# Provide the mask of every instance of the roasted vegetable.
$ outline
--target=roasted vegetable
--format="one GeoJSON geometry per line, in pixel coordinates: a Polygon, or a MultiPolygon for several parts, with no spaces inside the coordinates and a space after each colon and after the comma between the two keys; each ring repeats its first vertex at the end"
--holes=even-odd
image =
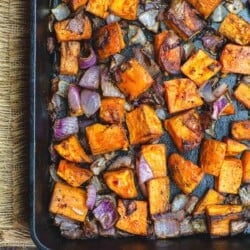
{"type": "Polygon", "coordinates": [[[88,0],[88,5],[87,3],[86,11],[87,11],[97,16],[102,18],[106,18],[108,15],[108,9],[110,2],[110,0],[88,0]]]}
{"type": "Polygon", "coordinates": [[[163,219],[155,220],[154,223],[154,230],[157,237],[161,239],[177,237],[180,233],[180,224],[177,220],[169,218],[167,219],[163,219]]]}
{"type": "Polygon", "coordinates": [[[70,2],[70,6],[73,11],[75,11],[80,8],[86,5],[86,4],[88,0],[71,0],[70,2]]]}
{"type": "Polygon", "coordinates": [[[248,149],[248,146],[245,144],[239,142],[233,139],[226,137],[228,138],[223,138],[223,140],[226,144],[226,156],[236,156],[240,154],[244,151],[248,149]]]}
{"type": "Polygon", "coordinates": [[[250,151],[245,151],[242,156],[241,158],[243,170],[242,182],[245,183],[250,183],[250,151]]]}
{"type": "Polygon", "coordinates": [[[64,215],[65,216],[72,219],[83,222],[85,219],[88,210],[86,206],[86,192],[83,190],[79,188],[74,188],[62,183],[56,183],[55,185],[50,204],[49,211],[54,214],[64,215]]]}
{"type": "Polygon", "coordinates": [[[231,129],[231,133],[233,137],[234,138],[238,140],[250,140],[250,120],[246,120],[242,121],[234,121],[232,124],[231,129]]]}
{"type": "Polygon", "coordinates": [[[174,180],[177,186],[186,194],[192,193],[194,190],[199,184],[203,178],[204,174],[201,169],[190,161],[189,160],[185,160],[181,155],[174,153],[169,157],[168,164],[169,168],[171,171],[174,180]]]}
{"type": "Polygon", "coordinates": [[[245,82],[241,82],[237,87],[235,91],[234,90],[234,95],[237,100],[238,101],[244,105],[247,109],[250,109],[250,84],[244,83],[245,82]]]}
{"type": "Polygon", "coordinates": [[[73,135],[62,141],[58,144],[55,144],[54,147],[58,154],[60,155],[67,160],[70,161],[77,163],[82,163],[86,162],[89,163],[92,161],[90,157],[87,155],[79,141],[78,137],[75,135],[73,135]]]}

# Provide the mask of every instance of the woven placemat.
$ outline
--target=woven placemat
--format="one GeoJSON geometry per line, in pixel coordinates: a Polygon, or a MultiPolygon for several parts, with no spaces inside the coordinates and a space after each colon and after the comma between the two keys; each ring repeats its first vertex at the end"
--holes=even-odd
{"type": "Polygon", "coordinates": [[[0,97],[0,157],[1,161],[0,184],[0,248],[6,247],[21,248],[27,249],[34,246],[29,234],[28,221],[28,140],[27,136],[28,132],[28,112],[29,62],[29,20],[30,8],[29,0],[1,0],[0,3],[0,97]]]}

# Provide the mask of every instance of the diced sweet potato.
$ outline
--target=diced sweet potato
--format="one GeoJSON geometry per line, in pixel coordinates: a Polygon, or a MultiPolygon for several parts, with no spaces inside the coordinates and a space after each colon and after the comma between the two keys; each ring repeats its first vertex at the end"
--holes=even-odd
{"type": "Polygon", "coordinates": [[[204,18],[208,18],[219,4],[220,4],[221,0],[187,0],[196,10],[204,16],[204,18]]]}
{"type": "Polygon", "coordinates": [[[167,171],[166,154],[166,145],[164,144],[153,144],[149,145],[143,145],[142,147],[141,154],[144,158],[147,163],[152,171],[153,175],[154,178],[159,177],[163,177],[167,175],[167,171]]]}
{"type": "Polygon", "coordinates": [[[125,107],[125,99],[116,97],[112,97],[108,98],[105,98],[101,100],[100,114],[100,118],[104,121],[108,123],[118,123],[118,124],[122,123],[124,119],[125,107]]]}
{"type": "Polygon", "coordinates": [[[216,60],[212,58],[206,53],[202,50],[200,49],[194,54],[182,65],[181,70],[184,74],[192,80],[199,86],[200,86],[220,71],[221,67],[220,63],[216,60]]]}
{"type": "Polygon", "coordinates": [[[150,213],[151,215],[165,212],[169,209],[170,189],[170,185],[169,178],[167,177],[159,177],[150,180],[147,182],[147,186],[149,203],[149,207],[150,213]]]}
{"type": "Polygon", "coordinates": [[[121,70],[118,72],[119,76],[119,81],[117,85],[122,92],[129,97],[130,101],[136,98],[141,94],[151,87],[153,83],[153,79],[150,75],[140,63],[135,59],[132,59],[125,63],[124,63],[122,67],[126,69],[125,70],[121,70]]]}
{"type": "Polygon", "coordinates": [[[231,129],[231,133],[233,137],[234,138],[238,140],[250,140],[250,120],[246,120],[242,121],[234,121],[232,124],[231,129]]]}
{"type": "Polygon", "coordinates": [[[63,179],[69,184],[74,187],[78,187],[91,178],[93,174],[92,173],[90,170],[83,168],[80,167],[76,164],[65,160],[61,160],[58,167],[57,172],[58,176],[59,176],[63,179]]]}
{"type": "Polygon", "coordinates": [[[223,138],[223,140],[226,144],[227,145],[226,148],[226,156],[236,156],[240,154],[248,148],[249,147],[245,144],[239,142],[233,139],[226,137],[228,138],[223,138]]]}
{"type": "Polygon", "coordinates": [[[206,214],[209,216],[224,216],[235,213],[241,213],[242,211],[242,206],[240,205],[226,205],[215,204],[207,206],[206,210],[206,214]]]}
{"type": "Polygon", "coordinates": [[[241,160],[232,157],[229,157],[225,158],[221,167],[220,173],[218,177],[218,187],[217,187],[219,192],[226,193],[236,194],[238,193],[242,178],[242,172],[243,172],[241,160]]]}
{"type": "Polygon", "coordinates": [[[238,44],[241,45],[248,45],[250,42],[250,24],[248,23],[243,19],[237,15],[233,13],[229,13],[224,19],[219,28],[219,32],[233,42],[238,44]]]}
{"type": "Polygon", "coordinates": [[[70,6],[73,11],[75,11],[81,7],[85,6],[88,0],[71,0],[70,2],[70,6]]]}
{"type": "Polygon", "coordinates": [[[76,135],[73,135],[62,141],[58,144],[54,145],[55,150],[57,151],[59,155],[60,155],[67,160],[73,162],[78,163],[82,163],[86,162],[89,163],[92,161],[90,157],[87,155],[79,141],[79,140],[76,135]]]}
{"type": "Polygon", "coordinates": [[[122,168],[122,169],[110,171],[105,172],[103,176],[105,182],[107,186],[119,196],[122,198],[128,198],[126,199],[135,198],[137,195],[137,191],[135,186],[133,170],[128,168],[122,168]]]}
{"type": "Polygon", "coordinates": [[[126,136],[126,132],[124,128],[120,125],[110,125],[110,126],[97,123],[95,124],[87,127],[86,130],[86,134],[92,154],[95,155],[102,154],[110,152],[117,150],[127,150],[128,145],[128,141],[126,136]]]}
{"type": "Polygon", "coordinates": [[[197,204],[193,213],[195,215],[199,215],[205,213],[205,210],[208,205],[212,205],[223,204],[225,197],[216,191],[212,189],[209,189],[205,195],[200,200],[197,204]]]}
{"type": "Polygon", "coordinates": [[[222,111],[220,114],[221,116],[226,115],[234,115],[235,113],[235,109],[234,105],[232,101],[230,101],[222,111]]]}
{"type": "Polygon", "coordinates": [[[115,14],[115,15],[125,19],[131,20],[135,20],[137,16],[137,7],[138,9],[139,0],[111,0],[110,8],[111,12],[115,14]]]}
{"type": "Polygon", "coordinates": [[[120,216],[120,217],[116,224],[116,228],[123,231],[133,234],[145,236],[147,235],[147,202],[145,201],[139,201],[135,200],[131,201],[128,205],[127,209],[124,204],[126,201],[119,199],[118,201],[118,205],[117,210],[120,216]]]}
{"type": "Polygon", "coordinates": [[[238,85],[238,86],[234,92],[234,95],[237,100],[238,101],[244,105],[247,109],[250,109],[250,84],[249,84],[242,82],[238,85]]]}
{"type": "Polygon", "coordinates": [[[154,44],[155,58],[158,58],[159,53],[160,49],[160,48],[165,40],[168,34],[168,32],[169,31],[165,30],[160,33],[156,34],[154,40],[154,44]]]}
{"type": "Polygon", "coordinates": [[[163,131],[161,123],[155,112],[150,106],[146,105],[143,104],[136,108],[132,111],[126,114],[126,123],[128,128],[129,134],[130,143],[132,144],[136,144],[145,143],[153,140],[154,139],[159,138],[163,133],[163,131]]]}
{"type": "Polygon", "coordinates": [[[87,3],[86,11],[87,11],[97,16],[102,18],[106,18],[108,15],[108,9],[110,2],[110,0],[88,0],[88,5],[87,3]]]}
{"type": "Polygon", "coordinates": [[[241,158],[243,170],[242,182],[245,183],[250,183],[250,151],[245,151],[242,156],[241,158]]]}
{"type": "Polygon", "coordinates": [[[171,3],[170,7],[167,11],[166,16],[166,20],[165,20],[168,26],[176,32],[182,39],[187,40],[189,39],[198,33],[205,27],[205,23],[199,16],[196,12],[186,1],[182,0],[172,0],[171,3]]]}
{"type": "Polygon", "coordinates": [[[190,150],[196,147],[200,144],[204,134],[202,130],[200,118],[198,113],[194,110],[191,110],[186,112],[168,119],[164,122],[165,127],[168,133],[169,133],[178,149],[178,150],[182,152],[190,150]]]}
{"type": "Polygon", "coordinates": [[[55,23],[54,27],[57,39],[58,42],[69,41],[83,40],[90,39],[92,35],[92,27],[89,19],[87,16],[83,16],[81,12],[80,14],[71,19],[68,19],[58,22],[55,23]]]}
{"type": "Polygon", "coordinates": [[[176,79],[170,80],[165,82],[165,98],[167,105],[169,113],[173,113],[189,109],[200,106],[204,103],[203,102],[199,94],[196,86],[195,83],[188,79],[182,78],[178,79],[176,79]]]}
{"type": "Polygon", "coordinates": [[[221,69],[223,73],[236,73],[249,75],[250,73],[250,62],[249,64],[250,58],[250,46],[242,46],[231,44],[227,44],[223,49],[223,50],[220,56],[220,60],[222,67],[222,69],[221,69]]]}
{"type": "Polygon", "coordinates": [[[219,176],[221,167],[223,163],[225,157],[226,149],[226,144],[222,142],[215,140],[210,139],[206,139],[202,144],[200,155],[200,165],[203,171],[214,176],[219,176]]]}
{"type": "Polygon", "coordinates": [[[190,161],[189,160],[185,160],[181,155],[174,153],[169,157],[168,164],[169,168],[171,171],[174,180],[177,186],[186,194],[192,193],[197,186],[198,186],[202,179],[203,179],[204,175],[203,171],[197,166],[190,161]]]}
{"type": "Polygon", "coordinates": [[[122,31],[119,24],[116,22],[104,26],[97,30],[94,37],[95,44],[99,58],[102,59],[108,58],[110,56],[120,52],[125,46],[125,41],[124,43],[122,31]]]}
{"type": "Polygon", "coordinates": [[[73,42],[62,42],[61,45],[61,50],[60,69],[60,74],[67,75],[75,75],[78,73],[79,67],[79,62],[78,62],[80,54],[80,43],[75,41],[71,41],[73,42]]]}
{"type": "Polygon", "coordinates": [[[72,219],[75,220],[83,222],[85,219],[88,209],[86,205],[86,192],[83,190],[79,188],[72,187],[62,183],[56,183],[55,185],[50,204],[49,211],[54,214],[58,214],[63,215],[72,219]]]}

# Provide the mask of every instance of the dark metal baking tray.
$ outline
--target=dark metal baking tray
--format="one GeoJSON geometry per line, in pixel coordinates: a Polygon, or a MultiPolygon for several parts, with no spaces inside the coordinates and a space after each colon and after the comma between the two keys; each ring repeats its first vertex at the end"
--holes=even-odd
{"type": "MultiPolygon", "coordinates": [[[[220,239],[211,239],[207,236],[199,236],[166,240],[151,240],[137,237],[118,239],[106,239],[102,238],[98,239],[80,240],[68,240],[62,237],[58,229],[52,225],[48,210],[50,195],[49,175],[48,171],[49,159],[48,147],[50,140],[49,129],[50,131],[50,122],[47,110],[50,89],[49,84],[52,72],[51,61],[46,49],[46,33],[48,20],[47,18],[49,11],[48,7],[49,5],[49,0],[33,0],[31,3],[31,43],[30,80],[30,175],[30,227],[31,235],[38,248],[43,249],[68,249],[95,250],[99,249],[106,250],[111,249],[120,250],[149,250],[172,249],[178,250],[199,249],[207,250],[210,249],[216,250],[237,249],[241,250],[250,249],[250,237],[246,236],[220,239]]],[[[226,127],[229,118],[223,118],[217,129],[219,137],[223,136],[224,131],[229,131],[226,127]]],[[[207,179],[206,183],[200,186],[198,194],[211,182],[207,179]]],[[[243,116],[250,115],[243,110],[243,116]]],[[[233,80],[231,75],[228,80],[228,83],[233,80]]],[[[184,157],[192,158],[192,153],[184,157]]]]}

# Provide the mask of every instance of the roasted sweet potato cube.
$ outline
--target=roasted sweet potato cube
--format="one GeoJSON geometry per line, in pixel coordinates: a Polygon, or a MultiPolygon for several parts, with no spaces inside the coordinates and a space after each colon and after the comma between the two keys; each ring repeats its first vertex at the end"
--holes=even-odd
{"type": "Polygon", "coordinates": [[[197,204],[193,213],[195,215],[199,215],[205,213],[206,208],[208,205],[212,205],[223,204],[225,197],[216,191],[212,189],[209,189],[205,195],[200,200],[197,204]]]}
{"type": "Polygon", "coordinates": [[[208,18],[219,4],[220,4],[221,0],[187,0],[198,12],[204,16],[204,18],[208,18]]]}
{"type": "Polygon", "coordinates": [[[54,147],[58,154],[64,158],[65,159],[72,162],[78,163],[82,163],[86,162],[89,163],[92,161],[90,157],[87,155],[82,146],[77,136],[75,135],[73,135],[62,141],[59,144],[55,144],[54,147]]]}
{"type": "Polygon", "coordinates": [[[137,16],[137,10],[139,2],[139,0],[111,0],[111,3],[109,8],[111,11],[111,12],[120,17],[126,19],[131,20],[135,20],[137,16]]]}
{"type": "Polygon", "coordinates": [[[83,16],[81,12],[80,14],[71,19],[67,19],[59,22],[55,22],[54,27],[57,39],[58,42],[69,41],[73,41],[90,39],[92,35],[92,27],[89,19],[87,16],[83,16]]]}
{"type": "Polygon", "coordinates": [[[149,207],[150,213],[151,215],[165,212],[169,209],[170,189],[170,184],[169,179],[166,175],[166,177],[160,177],[152,179],[147,182],[147,186],[149,203],[149,207]]]}
{"type": "Polygon", "coordinates": [[[169,31],[165,30],[160,33],[156,34],[154,40],[154,44],[155,58],[158,58],[159,53],[160,49],[160,48],[164,42],[168,34],[168,32],[169,31]]]}
{"type": "Polygon", "coordinates": [[[241,185],[243,169],[242,170],[242,165],[241,160],[232,157],[229,157],[225,158],[221,167],[220,173],[218,177],[218,187],[217,187],[219,192],[226,193],[237,194],[239,190],[240,185],[241,185]]]}
{"type": "Polygon", "coordinates": [[[117,210],[120,217],[116,224],[116,228],[118,229],[132,234],[146,236],[147,234],[147,230],[148,226],[147,221],[147,202],[145,201],[138,201],[136,200],[130,201],[118,199],[118,205],[117,210]],[[126,207],[125,205],[124,203],[126,203],[126,207]]]}
{"type": "Polygon", "coordinates": [[[106,18],[108,15],[108,9],[110,2],[110,0],[88,0],[88,5],[87,3],[86,11],[87,11],[97,16],[102,18],[106,18]]]}
{"type": "Polygon", "coordinates": [[[59,163],[58,169],[57,170],[57,174],[69,184],[74,187],[78,187],[91,178],[93,174],[92,173],[90,170],[83,168],[80,167],[76,164],[65,160],[61,160],[59,163]]]}
{"type": "Polygon", "coordinates": [[[234,121],[232,124],[231,129],[231,133],[233,137],[234,138],[238,140],[250,140],[250,120],[245,120],[241,121],[234,121]]]}
{"type": "Polygon", "coordinates": [[[250,46],[242,46],[231,44],[227,44],[223,49],[223,50],[220,56],[220,60],[222,67],[222,69],[221,69],[223,73],[236,73],[249,75],[250,73],[250,62],[249,64],[250,58],[250,46]]]}
{"type": "Polygon", "coordinates": [[[207,206],[206,210],[206,214],[209,216],[225,216],[231,214],[237,213],[241,213],[242,211],[242,206],[240,205],[226,205],[215,204],[207,206]]]}
{"type": "Polygon", "coordinates": [[[238,44],[241,45],[248,45],[250,42],[250,24],[248,23],[243,19],[237,15],[233,13],[229,13],[224,19],[219,28],[219,32],[233,42],[238,44]]]}
{"type": "Polygon", "coordinates": [[[151,171],[152,169],[153,176],[154,178],[159,177],[163,177],[167,175],[166,151],[166,145],[164,144],[153,144],[149,145],[143,145],[141,151],[141,155],[145,160],[150,167],[151,171]]]}
{"type": "Polygon", "coordinates": [[[214,176],[219,176],[221,167],[223,163],[225,157],[226,151],[226,144],[222,142],[215,140],[211,139],[207,139],[203,141],[200,154],[200,165],[203,171],[214,176]]]}
{"type": "Polygon", "coordinates": [[[187,40],[189,39],[198,33],[204,28],[206,24],[199,16],[196,12],[186,1],[182,0],[172,0],[171,3],[170,7],[167,11],[166,16],[166,20],[165,20],[168,26],[176,32],[182,39],[187,40]]]}
{"type": "Polygon", "coordinates": [[[75,11],[81,7],[85,6],[88,0],[71,0],[70,2],[70,6],[73,11],[75,11]]]}
{"type": "Polygon", "coordinates": [[[104,26],[97,30],[94,37],[95,45],[99,58],[102,59],[108,58],[110,56],[120,52],[125,46],[125,41],[124,43],[122,31],[119,24],[116,22],[104,26]]]}
{"type": "Polygon", "coordinates": [[[100,118],[104,121],[108,123],[118,123],[118,124],[122,123],[124,119],[125,107],[125,99],[116,97],[112,97],[108,98],[105,98],[101,100],[100,114],[100,118]]]}
{"type": "Polygon", "coordinates": [[[109,126],[97,123],[95,124],[87,127],[86,130],[86,134],[92,154],[95,155],[102,154],[110,152],[117,150],[127,150],[128,146],[128,142],[125,129],[120,125],[116,125],[114,124],[109,126]]]}
{"type": "Polygon", "coordinates": [[[181,155],[174,153],[169,157],[168,164],[168,165],[173,177],[173,179],[178,187],[186,194],[192,193],[194,190],[199,184],[203,178],[204,176],[202,169],[197,166],[190,161],[189,160],[185,160],[181,155]]]}
{"type": "Polygon", "coordinates": [[[248,146],[245,144],[239,142],[233,139],[226,137],[227,138],[223,138],[223,140],[226,144],[226,156],[236,156],[240,154],[244,151],[248,149],[248,146]]]}
{"type": "Polygon", "coordinates": [[[245,183],[250,183],[250,151],[245,151],[242,156],[241,158],[243,170],[242,182],[245,183]]]}
{"type": "Polygon", "coordinates": [[[238,101],[244,105],[247,109],[250,109],[250,84],[249,84],[242,82],[238,85],[238,86],[234,92],[234,95],[237,100],[238,101]]]}
{"type": "Polygon", "coordinates": [[[80,54],[80,43],[76,41],[71,41],[73,42],[62,42],[61,45],[61,50],[60,69],[60,74],[67,75],[75,75],[78,73],[79,67],[79,62],[78,62],[80,54]]]}
{"type": "Polygon", "coordinates": [[[140,63],[135,59],[132,59],[122,65],[125,70],[122,70],[118,72],[120,80],[117,84],[117,85],[122,92],[126,95],[127,95],[130,100],[133,100],[143,93],[151,87],[153,83],[153,79],[150,75],[140,63]]]}
{"type": "Polygon", "coordinates": [[[103,176],[105,182],[107,186],[119,196],[122,198],[130,199],[131,198],[135,198],[137,195],[137,190],[135,186],[134,175],[133,170],[128,168],[122,168],[122,169],[110,171],[105,172],[103,176]]]}
{"type": "Polygon", "coordinates": [[[182,78],[178,79],[176,79],[170,80],[165,82],[165,98],[167,105],[169,113],[173,113],[189,109],[200,106],[204,103],[203,102],[199,94],[196,86],[194,82],[188,79],[182,78]]]}
{"type": "Polygon", "coordinates": [[[152,140],[160,137],[163,133],[161,122],[157,116],[155,112],[150,106],[146,105],[143,104],[136,108],[132,111],[126,114],[126,123],[128,128],[129,134],[129,139],[131,144],[137,144],[144,143],[152,141],[152,140]]]}
{"type": "Polygon", "coordinates": [[[200,144],[204,134],[202,130],[200,118],[198,113],[194,110],[191,110],[184,113],[177,115],[166,120],[165,120],[164,124],[167,131],[169,133],[173,140],[179,151],[183,152],[186,151],[193,149],[199,145],[200,144]]]}
{"type": "Polygon", "coordinates": [[[83,222],[85,219],[88,209],[86,205],[86,192],[80,188],[78,188],[72,187],[66,184],[60,183],[56,183],[54,187],[49,209],[50,213],[62,215],[72,219],[75,220],[83,222]]]}
{"type": "Polygon", "coordinates": [[[221,67],[220,63],[216,60],[212,58],[206,53],[202,50],[200,49],[194,54],[182,65],[181,70],[184,74],[192,80],[199,86],[200,86],[220,71],[221,67]]]}

